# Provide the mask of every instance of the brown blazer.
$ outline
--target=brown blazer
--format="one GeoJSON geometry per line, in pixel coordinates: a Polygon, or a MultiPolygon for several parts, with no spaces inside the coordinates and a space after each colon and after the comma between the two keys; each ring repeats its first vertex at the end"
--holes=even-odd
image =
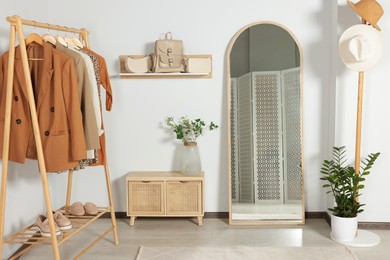
{"type": "MultiPolygon", "coordinates": [[[[78,94],[76,73],[73,59],[54,49],[44,41],[43,46],[32,42],[27,48],[28,57],[43,58],[43,61],[29,61],[30,70],[34,93],[45,161],[46,165],[46,170],[50,172],[67,170],[78,165],[78,161],[86,158],[86,146],[80,108],[80,99],[78,94]]],[[[29,109],[28,100],[20,50],[19,45],[15,51],[15,58],[12,105],[9,160],[23,164],[26,158],[37,159],[37,155],[29,109]]],[[[0,59],[0,154],[2,158],[5,113],[5,102],[8,66],[8,51],[0,59]]]]}

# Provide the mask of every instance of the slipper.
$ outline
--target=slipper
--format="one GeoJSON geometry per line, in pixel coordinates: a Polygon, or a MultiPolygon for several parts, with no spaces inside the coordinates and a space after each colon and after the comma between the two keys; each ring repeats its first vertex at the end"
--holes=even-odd
{"type": "Polygon", "coordinates": [[[85,214],[88,215],[96,215],[98,214],[98,210],[96,205],[94,203],[90,202],[86,202],[84,205],[85,214]]]}
{"type": "Polygon", "coordinates": [[[81,216],[85,215],[85,211],[83,206],[81,202],[76,202],[72,204],[69,208],[69,213],[72,215],[77,216],[81,216]]]}

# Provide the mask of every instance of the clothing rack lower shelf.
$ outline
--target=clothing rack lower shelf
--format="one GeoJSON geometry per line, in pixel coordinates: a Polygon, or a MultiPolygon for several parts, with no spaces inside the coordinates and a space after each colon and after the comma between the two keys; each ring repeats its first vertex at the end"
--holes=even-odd
{"type": "MultiPolygon", "coordinates": [[[[70,219],[72,224],[72,228],[68,230],[62,230],[61,235],[57,236],[58,246],[62,245],[64,243],[69,239],[101,217],[106,213],[111,211],[111,207],[98,207],[98,214],[96,215],[77,216],[71,215],[66,211],[66,206],[62,206],[59,210],[65,216],[70,219]]],[[[39,232],[35,228],[35,223],[12,235],[3,242],[6,244],[19,244],[30,245],[22,251],[17,254],[12,257],[15,258],[25,253],[33,247],[37,245],[51,245],[51,238],[41,236],[39,232]]],[[[103,235],[96,240],[97,241],[108,234],[114,228],[112,227],[103,234],[103,235]]],[[[85,249],[82,253],[84,253],[97,243],[93,243],[85,249]]]]}

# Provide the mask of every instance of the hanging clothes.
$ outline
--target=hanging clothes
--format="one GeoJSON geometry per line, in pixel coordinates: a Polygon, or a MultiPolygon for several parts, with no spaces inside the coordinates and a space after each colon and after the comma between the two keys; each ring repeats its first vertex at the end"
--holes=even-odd
{"type": "Polygon", "coordinates": [[[98,161],[98,156],[97,151],[100,147],[99,132],[97,120],[101,118],[100,111],[94,111],[94,100],[98,101],[98,97],[96,89],[96,83],[93,76],[93,68],[91,64],[86,65],[89,62],[88,57],[83,57],[83,55],[71,47],[72,46],[66,47],[57,41],[55,47],[58,50],[69,56],[74,60],[78,79],[78,89],[81,100],[80,106],[83,118],[84,134],[86,140],[87,150],[87,158],[79,161],[78,165],[70,170],[76,171],[85,168],[85,167],[98,161]],[[90,74],[88,69],[91,69],[90,74]],[[95,93],[96,97],[93,97],[95,93]]]}
{"type": "Polygon", "coordinates": [[[98,80],[95,75],[96,75],[96,70],[95,65],[88,55],[87,55],[79,50],[75,49],[73,46],[69,45],[68,48],[71,50],[76,52],[81,55],[85,62],[87,69],[89,80],[91,82],[92,82],[90,90],[91,90],[92,101],[94,113],[96,118],[96,123],[97,123],[96,127],[98,132],[99,137],[100,136],[102,135],[104,131],[102,125],[102,116],[100,110],[99,84],[98,80]]]}
{"type": "MultiPolygon", "coordinates": [[[[96,57],[99,63],[99,74],[98,72],[99,81],[101,85],[105,89],[106,93],[106,103],[105,101],[107,111],[111,111],[113,102],[113,95],[110,81],[105,59],[100,55],[87,48],[83,48],[84,51],[87,52],[96,57]]],[[[90,166],[93,166],[106,165],[107,163],[106,152],[106,148],[105,133],[103,133],[99,138],[101,147],[98,151],[98,157],[99,159],[97,163],[90,166]]],[[[104,124],[102,120],[102,127],[104,130],[104,124]]],[[[100,89],[99,87],[99,92],[100,94],[100,89]]],[[[101,95],[99,94],[99,98],[101,95]]],[[[101,107],[101,111],[102,113],[102,109],[101,107]]]]}
{"type": "Polygon", "coordinates": [[[81,54],[64,46],[58,42],[56,42],[56,50],[57,50],[73,58],[75,64],[78,82],[78,88],[80,99],[80,107],[82,112],[83,118],[84,134],[86,142],[87,148],[89,150],[99,149],[100,147],[96,113],[94,107],[92,92],[92,88],[96,88],[91,81],[88,73],[87,66],[81,54]]]}
{"type": "MultiPolygon", "coordinates": [[[[76,72],[73,59],[51,47],[48,43],[43,42],[42,45],[33,42],[27,46],[28,57],[42,58],[44,60],[30,60],[29,64],[36,105],[46,169],[51,172],[62,171],[76,167],[79,161],[86,158],[86,145],[81,111],[76,72]]],[[[37,159],[37,155],[29,109],[26,86],[20,49],[19,45],[15,50],[15,73],[13,83],[13,92],[10,139],[9,160],[20,163],[24,163],[26,158],[37,159]]],[[[4,136],[5,104],[9,53],[7,52],[0,57],[0,136],[4,136]]],[[[0,141],[0,155],[2,159],[3,143],[3,137],[0,141]]]]}
{"type": "Polygon", "coordinates": [[[100,71],[99,76],[101,86],[102,85],[106,92],[106,109],[107,111],[111,111],[112,106],[113,102],[113,94],[110,81],[107,67],[105,59],[100,55],[93,51],[85,47],[82,49],[88,52],[89,52],[97,57],[99,61],[100,65],[100,71]]]}

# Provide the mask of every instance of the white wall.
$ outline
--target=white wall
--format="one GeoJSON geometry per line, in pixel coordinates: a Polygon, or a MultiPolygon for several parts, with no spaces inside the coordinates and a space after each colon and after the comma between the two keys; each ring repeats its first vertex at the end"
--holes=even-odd
{"type": "MultiPolygon", "coordinates": [[[[215,120],[222,126],[218,132],[208,133],[199,139],[203,167],[206,173],[206,200],[205,211],[228,211],[226,99],[226,48],[232,36],[244,26],[255,21],[275,21],[288,27],[295,34],[303,48],[305,120],[305,155],[307,200],[306,205],[308,211],[322,211],[326,207],[319,181],[319,167],[322,159],[323,147],[327,147],[327,122],[321,119],[327,114],[327,105],[326,94],[329,82],[328,76],[329,68],[329,10],[327,1],[294,1],[294,7],[299,6],[292,19],[288,6],[290,1],[266,1],[206,1],[186,2],[172,1],[153,2],[154,8],[150,8],[150,2],[118,1],[108,3],[104,1],[93,1],[95,12],[84,14],[91,1],[78,2],[79,13],[73,8],[72,1],[67,5],[62,7],[59,15],[55,3],[50,3],[51,22],[76,26],[84,26],[90,30],[92,48],[107,58],[115,96],[113,111],[105,114],[109,161],[115,193],[116,210],[125,211],[125,192],[124,179],[127,172],[137,170],[170,170],[176,168],[175,151],[178,143],[159,126],[166,116],[200,116],[208,121],[215,120]],[[118,72],[118,54],[147,54],[153,51],[154,41],[165,31],[171,31],[176,38],[184,40],[185,53],[213,53],[213,79],[121,79],[114,77],[118,72]],[[173,16],[165,15],[175,3],[184,6],[173,16]]],[[[104,201],[106,195],[102,192],[95,196],[94,187],[84,187],[85,194],[76,191],[75,198],[84,201],[86,196],[97,202],[104,201]]],[[[91,178],[99,178],[98,170],[88,170],[80,174],[81,183],[90,183],[91,178]]],[[[103,182],[95,184],[100,191],[104,189],[103,182]]]]}
{"type": "MultiPolygon", "coordinates": [[[[389,33],[390,29],[390,16],[385,12],[390,10],[390,4],[388,1],[378,0],[385,11],[384,15],[378,23],[382,30],[381,34],[384,44],[384,51],[383,56],[379,63],[373,68],[365,73],[363,104],[363,109],[361,151],[361,158],[366,157],[370,153],[381,151],[381,154],[374,166],[370,174],[366,179],[365,188],[361,190],[362,194],[360,201],[366,204],[364,207],[365,211],[359,215],[359,221],[390,222],[390,205],[387,201],[387,187],[390,180],[389,170],[386,164],[389,160],[390,156],[390,122],[387,117],[390,106],[389,100],[390,92],[388,77],[390,66],[390,48],[389,50],[390,37],[389,33]]],[[[350,162],[354,160],[357,95],[358,89],[358,72],[347,69],[341,61],[336,52],[335,54],[337,70],[336,98],[336,118],[335,122],[336,136],[335,145],[345,145],[349,152],[350,162]]],[[[339,1],[337,31],[338,39],[345,30],[351,26],[360,23],[359,18],[345,3],[345,1],[339,1]]]]}
{"type": "MultiPolygon", "coordinates": [[[[199,116],[208,121],[214,120],[222,127],[216,132],[207,133],[198,140],[203,167],[206,173],[205,210],[209,212],[228,212],[227,134],[226,50],[231,37],[244,26],[256,21],[274,21],[287,27],[294,33],[303,50],[303,77],[306,211],[325,211],[326,202],[319,178],[320,166],[332,143],[329,135],[334,130],[328,128],[332,121],[329,117],[329,101],[331,82],[331,20],[335,11],[335,3],[327,0],[307,1],[303,0],[255,1],[216,0],[182,1],[177,0],[151,1],[120,0],[114,1],[70,0],[65,4],[61,1],[33,1],[22,0],[9,2],[1,8],[0,52],[6,49],[4,43],[8,41],[8,25],[4,20],[7,15],[18,14],[27,19],[89,29],[92,49],[104,56],[107,62],[114,94],[113,111],[104,113],[107,137],[109,164],[113,186],[116,211],[125,211],[125,177],[128,171],[143,170],[177,170],[176,149],[179,143],[160,126],[166,116],[199,116]],[[163,32],[171,31],[174,37],[184,41],[185,54],[213,54],[213,79],[118,79],[118,54],[147,54],[153,51],[154,42],[163,32]]],[[[36,211],[22,211],[23,206],[17,202],[7,204],[6,235],[32,221],[39,212],[44,213],[44,205],[40,190],[40,179],[38,174],[30,175],[37,168],[31,163],[25,166],[16,166],[20,174],[9,179],[8,200],[16,194],[35,206],[36,211]],[[33,199],[31,194],[37,194],[38,199],[33,199]]],[[[82,171],[76,174],[73,201],[91,201],[102,205],[107,203],[102,167],[82,171]]],[[[53,200],[56,207],[62,206],[65,197],[66,175],[53,175],[51,179],[53,200]]],[[[379,136],[378,131],[386,131],[377,125],[380,116],[374,116],[371,127],[365,130],[364,135],[379,136]]],[[[367,82],[368,86],[390,91],[372,81],[375,77],[384,79],[384,71],[374,70],[367,82]]],[[[384,186],[383,172],[380,179],[370,178],[371,183],[384,186]]],[[[371,208],[366,207],[372,221],[380,220],[379,216],[371,214],[371,208]]],[[[371,102],[372,106],[387,105],[384,101],[380,103],[371,102]]],[[[379,199],[380,195],[373,193],[372,200],[379,199]]],[[[350,80],[350,73],[339,80],[350,80]]],[[[378,150],[386,152],[384,144],[378,150]]],[[[366,143],[364,147],[376,150],[366,143]]],[[[385,158],[385,152],[382,158],[382,169],[385,158]]],[[[367,99],[375,99],[372,93],[367,99]]]]}

